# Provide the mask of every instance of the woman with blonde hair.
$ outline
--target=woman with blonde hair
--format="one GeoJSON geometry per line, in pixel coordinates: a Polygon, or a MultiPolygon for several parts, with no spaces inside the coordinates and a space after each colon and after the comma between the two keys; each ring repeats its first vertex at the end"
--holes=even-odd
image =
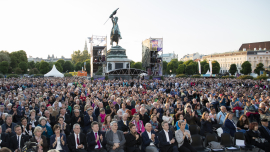
{"type": "Polygon", "coordinates": [[[110,124],[112,120],[111,115],[106,115],[105,120],[104,118],[104,123],[102,124],[101,131],[106,131],[104,132],[111,130],[110,124]]]}
{"type": "Polygon", "coordinates": [[[54,117],[56,117],[57,116],[59,112],[57,113],[58,112],[54,110],[52,106],[48,106],[47,108],[50,114],[54,117]]]}
{"type": "Polygon", "coordinates": [[[34,136],[29,140],[32,142],[36,142],[38,145],[37,144],[38,148],[38,152],[47,152],[48,150],[48,145],[46,137],[43,135],[42,136],[42,131],[43,131],[41,127],[40,126],[36,126],[38,127],[35,127],[34,132],[34,136]]]}
{"type": "Polygon", "coordinates": [[[208,112],[204,112],[202,115],[201,122],[201,130],[200,132],[202,136],[206,136],[206,134],[211,134],[215,133],[213,131],[213,126],[212,126],[214,122],[209,115],[209,114],[208,112]]]}

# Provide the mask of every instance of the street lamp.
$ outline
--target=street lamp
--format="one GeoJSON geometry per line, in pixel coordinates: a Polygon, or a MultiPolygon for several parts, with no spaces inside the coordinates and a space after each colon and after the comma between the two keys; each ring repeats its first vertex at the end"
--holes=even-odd
{"type": "Polygon", "coordinates": [[[170,75],[172,72],[172,70],[170,70],[170,75]]]}

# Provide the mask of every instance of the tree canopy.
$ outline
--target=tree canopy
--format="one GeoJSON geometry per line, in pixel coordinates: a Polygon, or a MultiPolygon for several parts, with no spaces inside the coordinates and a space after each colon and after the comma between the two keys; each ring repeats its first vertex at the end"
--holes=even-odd
{"type": "Polygon", "coordinates": [[[86,59],[90,59],[90,55],[87,50],[82,51],[82,53],[79,49],[78,51],[73,51],[75,52],[71,55],[72,59],[72,62],[75,64],[79,62],[82,62],[86,60],[86,59]]]}
{"type": "Polygon", "coordinates": [[[236,64],[231,64],[230,67],[229,72],[231,75],[235,75],[236,71],[237,71],[237,67],[236,64]]]}
{"type": "Polygon", "coordinates": [[[241,65],[242,69],[240,72],[246,75],[250,74],[252,72],[251,65],[249,61],[246,61],[241,65]]]}
{"type": "Polygon", "coordinates": [[[260,63],[258,64],[257,65],[254,71],[256,73],[259,75],[260,75],[260,71],[265,71],[264,67],[263,69],[264,65],[265,64],[260,63]]]}

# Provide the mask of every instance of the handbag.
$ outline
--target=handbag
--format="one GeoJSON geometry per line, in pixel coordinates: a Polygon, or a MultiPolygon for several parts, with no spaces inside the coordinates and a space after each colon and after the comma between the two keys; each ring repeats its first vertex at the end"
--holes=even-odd
{"type": "Polygon", "coordinates": [[[223,146],[218,142],[212,141],[208,143],[210,145],[208,147],[211,149],[222,149],[225,147],[223,146]]]}

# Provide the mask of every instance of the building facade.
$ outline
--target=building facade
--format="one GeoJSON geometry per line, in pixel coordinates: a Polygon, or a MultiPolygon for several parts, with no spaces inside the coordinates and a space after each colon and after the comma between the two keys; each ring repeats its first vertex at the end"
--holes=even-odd
{"type": "Polygon", "coordinates": [[[162,57],[162,61],[170,62],[172,59],[177,59],[178,61],[178,54],[175,54],[174,52],[172,53],[163,54],[161,57],[162,57]]]}
{"type": "Polygon", "coordinates": [[[184,56],[182,56],[184,57],[179,60],[184,62],[190,60],[200,59],[205,55],[202,55],[197,52],[192,54],[188,54],[184,56]]]}
{"type": "Polygon", "coordinates": [[[54,57],[54,54],[51,55],[53,56],[48,55],[47,59],[39,58],[37,57],[35,58],[31,56],[28,57],[28,62],[34,61],[36,63],[37,62],[41,62],[43,60],[46,62],[55,62],[59,60],[59,59],[63,59],[65,61],[69,61],[73,60],[70,58],[66,58],[63,56],[61,56],[61,58],[54,57]]]}
{"type": "Polygon", "coordinates": [[[201,61],[205,60],[209,61],[213,61],[215,60],[219,62],[221,68],[220,69],[220,73],[224,73],[229,72],[230,66],[232,64],[236,64],[238,72],[239,74],[240,72],[242,63],[246,61],[250,62],[252,67],[252,71],[253,73],[255,69],[257,65],[257,64],[261,63],[263,64],[265,69],[270,68],[270,41],[266,42],[264,42],[248,43],[242,44],[239,50],[238,51],[221,53],[217,54],[213,54],[205,56],[202,57],[201,61]]]}

